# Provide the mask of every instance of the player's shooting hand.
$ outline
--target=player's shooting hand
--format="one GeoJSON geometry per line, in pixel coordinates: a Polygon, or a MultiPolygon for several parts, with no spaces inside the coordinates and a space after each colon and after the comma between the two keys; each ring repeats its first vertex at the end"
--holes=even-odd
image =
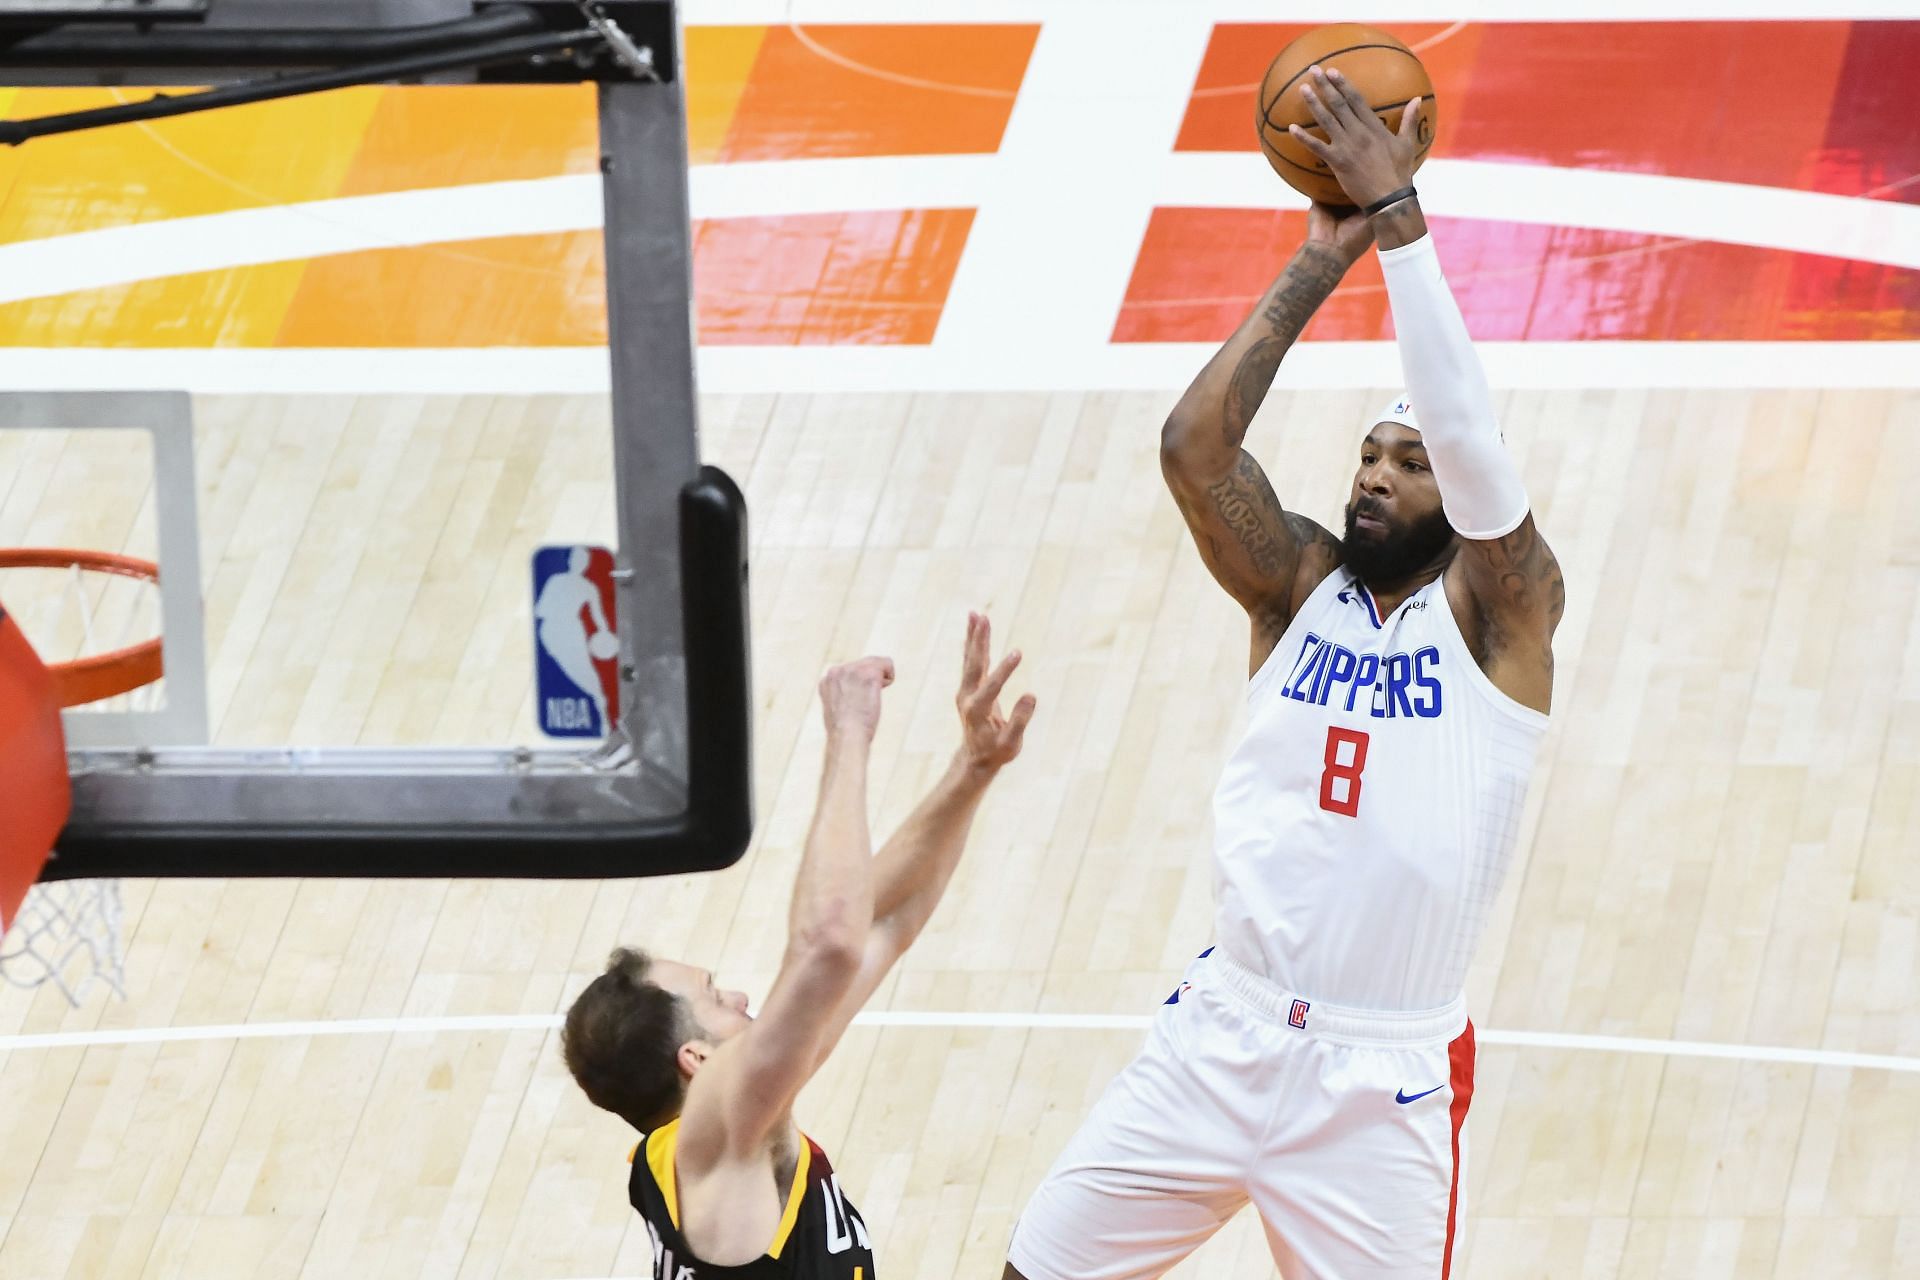
{"type": "Polygon", "coordinates": [[[820,695],[829,736],[848,735],[863,743],[870,742],[877,729],[881,708],[881,692],[894,681],[894,666],[891,658],[868,657],[828,669],[820,684],[820,695]]]}
{"type": "Polygon", "coordinates": [[[969,613],[961,684],[956,700],[963,727],[963,753],[970,767],[992,773],[1017,757],[1022,749],[1024,734],[1038,702],[1032,694],[1023,695],[1014,705],[1011,715],[1003,715],[999,702],[1001,692],[1022,658],[1018,650],[1011,651],[989,672],[991,632],[990,622],[983,614],[969,613]]]}
{"type": "Polygon", "coordinates": [[[1349,80],[1336,69],[1328,73],[1317,66],[1309,70],[1307,83],[1301,87],[1303,98],[1326,137],[1324,141],[1297,124],[1289,127],[1291,135],[1328,165],[1353,203],[1362,208],[1411,183],[1419,149],[1418,132],[1422,100],[1416,97],[1405,105],[1398,134],[1388,129],[1349,80]]]}

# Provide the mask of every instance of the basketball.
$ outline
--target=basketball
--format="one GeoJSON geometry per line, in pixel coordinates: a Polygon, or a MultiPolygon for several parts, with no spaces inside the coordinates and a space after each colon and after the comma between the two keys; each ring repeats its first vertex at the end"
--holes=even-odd
{"type": "Polygon", "coordinates": [[[619,643],[617,638],[612,632],[600,631],[593,634],[588,641],[589,654],[595,661],[606,661],[615,658],[619,652],[619,643]]]}
{"type": "Polygon", "coordinates": [[[1432,148],[1437,117],[1431,81],[1417,55],[1405,44],[1385,31],[1359,24],[1344,23],[1321,26],[1298,37],[1277,55],[1262,80],[1257,99],[1257,129],[1261,150],[1277,173],[1290,185],[1313,200],[1340,208],[1353,205],[1326,164],[1289,134],[1289,125],[1297,124],[1324,138],[1300,91],[1312,66],[1339,70],[1375,110],[1389,130],[1399,130],[1405,105],[1415,97],[1422,98],[1417,169],[1432,148]]]}

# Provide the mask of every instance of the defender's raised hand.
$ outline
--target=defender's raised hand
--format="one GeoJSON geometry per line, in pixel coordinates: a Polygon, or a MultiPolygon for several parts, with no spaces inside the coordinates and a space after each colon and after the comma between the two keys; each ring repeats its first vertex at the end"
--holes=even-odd
{"type": "Polygon", "coordinates": [[[1405,104],[1398,133],[1389,130],[1349,80],[1337,70],[1325,71],[1316,66],[1309,70],[1307,83],[1302,86],[1302,97],[1326,136],[1324,141],[1297,124],[1289,127],[1291,135],[1327,164],[1355,204],[1364,208],[1411,184],[1419,152],[1418,129],[1423,100],[1417,97],[1405,104]]]}
{"type": "Polygon", "coordinates": [[[823,712],[829,734],[849,734],[869,743],[876,732],[880,716],[882,691],[894,681],[894,666],[891,658],[867,657],[833,667],[824,676],[819,686],[823,712]]]}
{"type": "Polygon", "coordinates": [[[1022,659],[1019,650],[1010,651],[989,673],[991,630],[989,621],[983,614],[969,613],[961,684],[956,700],[963,726],[963,752],[972,767],[994,772],[1020,755],[1024,734],[1038,701],[1032,694],[1023,695],[1016,703],[1010,716],[1003,715],[998,700],[1009,678],[1022,659]]]}

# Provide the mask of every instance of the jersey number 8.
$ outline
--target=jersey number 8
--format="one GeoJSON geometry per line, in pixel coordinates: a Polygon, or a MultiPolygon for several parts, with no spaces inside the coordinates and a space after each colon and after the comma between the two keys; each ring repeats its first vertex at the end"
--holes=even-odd
{"type": "Polygon", "coordinates": [[[1321,780],[1319,800],[1321,809],[1349,817],[1357,817],[1362,786],[1361,776],[1367,760],[1369,735],[1364,732],[1330,726],[1323,759],[1325,767],[1321,780]],[[1341,760],[1342,747],[1350,748],[1350,759],[1341,760]]]}

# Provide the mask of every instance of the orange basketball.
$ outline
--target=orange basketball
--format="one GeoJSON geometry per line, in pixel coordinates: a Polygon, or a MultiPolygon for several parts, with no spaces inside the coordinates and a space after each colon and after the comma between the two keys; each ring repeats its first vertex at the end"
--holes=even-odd
{"type": "Polygon", "coordinates": [[[1391,130],[1399,130],[1405,105],[1416,96],[1423,99],[1418,129],[1420,148],[1415,164],[1423,163],[1432,146],[1437,118],[1432,85],[1423,64],[1408,46],[1385,31],[1365,25],[1344,23],[1322,26],[1300,36],[1282,50],[1268,69],[1259,90],[1257,125],[1260,147],[1271,165],[1291,186],[1316,201],[1335,206],[1353,205],[1325,163],[1289,134],[1289,126],[1298,123],[1318,137],[1325,138],[1300,93],[1309,69],[1318,63],[1324,70],[1339,69],[1391,130]]]}

